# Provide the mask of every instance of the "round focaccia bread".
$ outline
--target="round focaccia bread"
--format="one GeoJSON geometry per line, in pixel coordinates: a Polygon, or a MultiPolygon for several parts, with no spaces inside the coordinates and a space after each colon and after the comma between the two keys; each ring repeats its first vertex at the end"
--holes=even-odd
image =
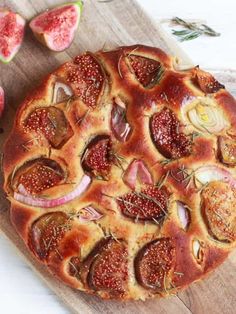
{"type": "Polygon", "coordinates": [[[5,145],[4,160],[5,190],[11,203],[10,215],[12,223],[30,251],[54,274],[71,287],[106,298],[129,299],[142,299],[174,293],[199,279],[222,263],[235,246],[236,236],[236,101],[213,76],[197,67],[182,71],[176,70],[174,59],[159,49],[140,45],[121,47],[111,51],[88,52],[63,65],[47,77],[40,87],[28,96],[18,110],[13,128],[5,145]]]}

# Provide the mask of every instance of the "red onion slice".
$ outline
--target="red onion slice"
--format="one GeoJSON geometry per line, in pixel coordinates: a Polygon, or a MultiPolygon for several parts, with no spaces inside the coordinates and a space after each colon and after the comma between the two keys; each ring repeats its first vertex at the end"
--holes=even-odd
{"type": "Polygon", "coordinates": [[[78,185],[74,190],[63,196],[55,199],[48,199],[40,198],[29,195],[22,194],[23,190],[21,187],[21,193],[14,192],[14,199],[20,202],[30,206],[46,208],[50,208],[62,205],[80,196],[87,188],[91,182],[91,178],[87,175],[84,175],[78,185]]]}
{"type": "Polygon", "coordinates": [[[195,172],[195,181],[198,186],[199,182],[200,184],[204,185],[210,182],[215,181],[222,181],[228,183],[233,187],[236,188],[236,179],[233,178],[232,174],[228,171],[220,167],[213,165],[208,165],[210,166],[205,166],[198,168],[195,172]]]}
{"type": "Polygon", "coordinates": [[[184,230],[187,230],[187,228],[190,222],[190,214],[188,209],[185,204],[179,201],[177,201],[177,209],[178,217],[180,221],[181,225],[184,230]]]}
{"type": "Polygon", "coordinates": [[[111,113],[111,128],[113,133],[117,140],[123,142],[127,141],[129,136],[131,133],[131,127],[127,121],[126,120],[126,109],[125,105],[121,100],[119,97],[116,97],[114,101],[113,106],[111,113]]]}
{"type": "Polygon", "coordinates": [[[52,104],[53,102],[53,104],[62,102],[67,100],[71,97],[73,96],[73,92],[71,88],[67,85],[61,82],[56,82],[54,86],[53,99],[52,104]]]}
{"type": "Polygon", "coordinates": [[[136,180],[139,179],[141,183],[146,184],[153,184],[152,176],[151,175],[148,169],[145,164],[142,160],[138,160],[134,159],[130,164],[124,173],[123,178],[123,180],[127,186],[128,186],[132,189],[135,189],[136,180]]]}
{"type": "Polygon", "coordinates": [[[20,193],[21,194],[26,196],[30,195],[30,194],[23,185],[24,184],[19,184],[18,189],[18,190],[20,193]]]}
{"type": "Polygon", "coordinates": [[[200,244],[198,240],[194,240],[193,243],[193,253],[196,259],[197,257],[198,259],[198,256],[200,248],[200,244]]]}
{"type": "Polygon", "coordinates": [[[88,206],[80,210],[79,215],[79,220],[83,222],[94,221],[98,220],[103,217],[103,214],[102,214],[95,209],[95,208],[91,206],[88,206]]]}
{"type": "Polygon", "coordinates": [[[199,240],[195,239],[194,239],[192,243],[192,250],[195,260],[196,258],[197,263],[201,263],[202,262],[204,257],[204,253],[203,248],[199,240]]]}

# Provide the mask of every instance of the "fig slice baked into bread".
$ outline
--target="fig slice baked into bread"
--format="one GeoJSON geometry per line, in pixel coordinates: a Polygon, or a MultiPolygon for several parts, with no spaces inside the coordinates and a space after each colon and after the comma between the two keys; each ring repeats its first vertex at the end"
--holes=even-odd
{"type": "Polygon", "coordinates": [[[200,279],[223,262],[236,244],[236,101],[213,76],[197,67],[182,71],[175,70],[173,58],[157,48],[139,45],[118,48],[112,51],[87,52],[64,64],[46,78],[39,88],[29,94],[17,111],[14,126],[5,144],[3,169],[5,178],[4,188],[11,202],[10,216],[12,224],[34,256],[67,285],[104,298],[129,299],[143,299],[168,295],[186,287],[192,282],[200,279]]]}

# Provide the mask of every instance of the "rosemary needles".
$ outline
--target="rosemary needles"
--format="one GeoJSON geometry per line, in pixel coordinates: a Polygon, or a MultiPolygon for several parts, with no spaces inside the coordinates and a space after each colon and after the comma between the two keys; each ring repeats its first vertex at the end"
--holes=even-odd
{"type": "Polygon", "coordinates": [[[220,36],[220,33],[217,32],[205,24],[194,22],[188,22],[180,18],[176,17],[173,17],[171,21],[178,25],[182,26],[184,28],[181,30],[176,30],[172,29],[172,34],[176,36],[181,42],[195,39],[202,35],[212,36],[213,37],[220,36]]]}

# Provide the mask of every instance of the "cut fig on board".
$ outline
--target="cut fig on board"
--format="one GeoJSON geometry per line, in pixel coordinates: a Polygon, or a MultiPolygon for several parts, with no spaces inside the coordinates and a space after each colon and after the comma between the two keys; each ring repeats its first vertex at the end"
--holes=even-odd
{"type": "Polygon", "coordinates": [[[5,94],[3,89],[0,85],[0,116],[1,118],[4,109],[5,103],[5,94]]]}
{"type": "Polygon", "coordinates": [[[22,43],[24,35],[25,24],[25,20],[18,14],[13,12],[6,8],[0,8],[0,59],[3,63],[7,63],[11,61],[18,51],[22,43]]]}
{"type": "Polygon", "coordinates": [[[59,52],[64,50],[68,48],[71,44],[75,36],[76,31],[78,27],[83,6],[82,1],[78,1],[59,6],[50,10],[45,11],[31,20],[30,26],[36,38],[43,44],[51,50],[59,52]]]}

